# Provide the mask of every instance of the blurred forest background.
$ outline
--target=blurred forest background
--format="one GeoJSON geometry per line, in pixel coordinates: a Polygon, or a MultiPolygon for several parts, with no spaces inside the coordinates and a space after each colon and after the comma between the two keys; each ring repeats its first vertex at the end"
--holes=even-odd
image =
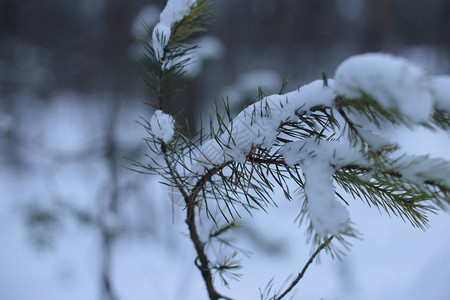
{"type": "MultiPolygon", "coordinates": [[[[145,160],[145,131],[134,121],[152,116],[151,93],[140,79],[143,75],[139,65],[141,50],[138,38],[147,39],[143,24],[151,26],[157,22],[165,1],[137,0],[0,0],[0,265],[0,299],[134,299],[205,299],[203,284],[192,262],[194,257],[177,203],[171,204],[167,191],[158,184],[159,179],[130,172],[126,158],[145,160]]],[[[199,128],[199,112],[207,116],[215,100],[226,96],[235,110],[256,99],[258,85],[268,94],[278,91],[284,75],[289,78],[288,91],[320,77],[323,69],[331,77],[340,62],[351,55],[364,52],[388,52],[409,58],[432,74],[450,74],[450,0],[212,0],[215,21],[207,33],[196,36],[193,42],[200,45],[187,72],[186,90],[171,107],[173,113],[182,113],[178,120],[192,132],[199,128]]],[[[446,214],[430,225],[442,230],[419,236],[404,223],[362,209],[351,212],[353,218],[367,221],[356,225],[376,243],[358,246],[341,262],[323,259],[322,265],[311,272],[309,282],[297,292],[299,299],[415,299],[449,299],[450,289],[444,281],[450,274],[450,244],[438,239],[449,224],[446,214]],[[378,251],[387,257],[377,256],[380,261],[372,262],[370,256],[378,251]],[[419,273],[407,272],[412,260],[419,273]],[[389,256],[389,251],[403,253],[401,257],[389,256]],[[436,278],[421,286],[423,277],[436,278]],[[407,251],[420,245],[428,250],[407,251]],[[392,226],[399,226],[401,231],[393,231],[392,226]],[[414,239],[418,244],[409,244],[409,239],[414,239]]],[[[248,260],[249,268],[241,285],[232,283],[231,290],[240,299],[258,299],[258,287],[264,288],[273,275],[281,285],[285,277],[294,272],[309,255],[302,230],[292,224],[296,214],[284,215],[300,204],[282,204],[285,200],[280,197],[280,207],[267,218],[248,219],[236,235],[245,247],[263,252],[248,260]]],[[[403,142],[419,151],[427,142],[437,156],[448,156],[448,137],[431,139],[424,133],[417,133],[414,138],[403,142]]]]}

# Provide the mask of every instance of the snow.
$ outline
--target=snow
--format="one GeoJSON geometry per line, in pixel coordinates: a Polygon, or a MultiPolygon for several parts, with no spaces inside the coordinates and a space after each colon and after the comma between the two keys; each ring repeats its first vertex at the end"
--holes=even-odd
{"type": "Polygon", "coordinates": [[[346,209],[339,203],[335,199],[335,192],[332,177],[334,170],[327,161],[321,161],[319,158],[308,161],[304,161],[301,165],[303,173],[306,179],[304,190],[307,200],[308,214],[314,229],[317,234],[323,237],[330,235],[336,235],[349,229],[348,225],[349,215],[346,209]]]}
{"type": "Polygon", "coordinates": [[[450,176],[449,178],[450,163],[444,159],[438,158],[432,158],[425,156],[404,155],[396,161],[394,168],[399,170],[403,177],[411,181],[420,185],[424,184],[426,181],[430,180],[447,187],[450,188],[450,176]]]}
{"type": "Polygon", "coordinates": [[[174,132],[174,121],[173,117],[167,114],[160,110],[156,110],[154,114],[150,121],[151,131],[155,136],[157,138],[161,140],[165,143],[167,143],[173,138],[174,132]]]}
{"type": "Polygon", "coordinates": [[[155,27],[152,34],[153,46],[155,50],[157,58],[161,61],[163,57],[164,49],[167,45],[170,39],[171,33],[171,28],[173,24],[180,21],[189,14],[191,7],[197,1],[193,0],[168,0],[166,5],[160,15],[160,21],[155,27]]]}
{"type": "Polygon", "coordinates": [[[191,7],[197,0],[168,0],[166,5],[160,15],[160,23],[169,24],[173,24],[182,20],[185,16],[189,14],[191,7]]]}
{"type": "Polygon", "coordinates": [[[311,159],[316,159],[325,160],[327,164],[331,165],[336,169],[349,164],[365,164],[366,161],[360,152],[346,143],[338,141],[328,141],[322,140],[318,141],[314,138],[310,138],[304,140],[287,143],[280,152],[282,154],[285,161],[288,165],[293,166],[299,163],[301,164],[311,159]]]}
{"type": "Polygon", "coordinates": [[[154,28],[152,35],[153,47],[155,51],[156,58],[161,61],[163,59],[164,53],[164,49],[168,43],[170,39],[171,33],[171,26],[163,23],[157,23],[154,28]]]}
{"type": "Polygon", "coordinates": [[[347,211],[335,198],[335,189],[332,178],[334,171],[342,166],[353,163],[358,164],[365,161],[360,152],[346,144],[335,141],[320,141],[320,143],[313,138],[300,141],[288,143],[282,148],[280,152],[283,156],[286,163],[291,166],[298,164],[300,165],[306,180],[304,191],[307,200],[308,214],[314,229],[320,236],[324,237],[341,233],[349,230],[349,216],[347,211]]]}
{"type": "Polygon", "coordinates": [[[348,98],[357,98],[367,94],[374,98],[385,110],[398,111],[411,121],[416,122],[427,121],[432,113],[433,107],[433,98],[430,90],[428,77],[422,69],[408,61],[404,59],[387,54],[375,53],[356,55],[349,58],[340,64],[335,73],[335,83],[334,87],[337,93],[348,98]]]}
{"type": "MultiPolygon", "coordinates": [[[[44,299],[96,299],[99,293],[99,273],[97,266],[102,256],[98,250],[99,237],[87,227],[65,227],[64,234],[58,237],[56,250],[46,255],[34,253],[28,244],[17,211],[17,203],[38,199],[44,201],[56,195],[79,207],[80,202],[95,211],[96,196],[104,193],[106,171],[103,162],[75,163],[69,168],[59,165],[43,163],[41,158],[49,154],[28,145],[20,155],[33,160],[33,166],[22,169],[15,175],[14,168],[2,167],[0,171],[0,194],[5,196],[0,212],[4,224],[1,228],[1,244],[9,246],[0,248],[0,262],[4,267],[0,277],[2,284],[1,299],[35,300],[37,295],[44,299]],[[50,185],[54,174],[57,180],[55,190],[50,185]]],[[[365,236],[363,241],[355,240],[350,254],[341,261],[322,256],[322,263],[308,269],[308,276],[304,277],[298,291],[305,299],[440,299],[447,299],[450,291],[445,280],[450,275],[449,260],[450,240],[441,238],[447,234],[450,222],[447,214],[430,215],[431,228],[425,232],[415,229],[398,218],[389,218],[359,201],[353,201],[349,210],[353,220],[365,236]],[[325,287],[322,282],[332,282],[325,287]]],[[[138,193],[144,202],[136,204],[136,213],[154,233],[148,240],[142,240],[141,235],[121,241],[113,252],[113,282],[120,299],[197,299],[206,297],[203,279],[191,260],[196,255],[189,239],[185,237],[187,230],[184,220],[184,211],[175,209],[175,222],[172,223],[171,199],[156,178],[144,176],[124,170],[124,175],[131,176],[132,183],[141,182],[146,191],[138,193]]],[[[243,277],[223,293],[233,298],[251,299],[255,293],[275,276],[274,287],[279,287],[290,274],[297,273],[310,254],[299,229],[291,224],[300,209],[300,201],[277,201],[278,207],[269,208],[268,213],[256,212],[252,217],[243,215],[259,235],[284,246],[284,252],[272,254],[263,251],[265,246],[252,241],[251,234],[237,234],[239,246],[254,252],[251,258],[243,257],[243,277]]],[[[59,94],[68,103],[64,108],[60,101],[51,101],[35,104],[22,100],[22,108],[29,113],[20,112],[20,128],[31,135],[20,138],[29,141],[31,137],[39,137],[46,144],[59,144],[64,151],[77,151],[97,140],[103,135],[104,112],[111,102],[98,106],[87,100],[100,99],[98,95],[87,98],[64,92],[59,94]]],[[[449,159],[448,138],[443,134],[439,136],[424,129],[419,133],[405,130],[392,138],[413,152],[429,153],[449,159]]],[[[122,147],[132,143],[141,144],[141,137],[145,134],[132,120],[143,111],[139,98],[125,103],[139,103],[135,109],[126,111],[120,126],[130,125],[120,130],[122,147]]],[[[137,229],[141,223],[131,213],[129,219],[137,229]]],[[[136,188],[129,193],[131,200],[136,198],[136,188]]],[[[281,200],[283,195],[278,193],[272,197],[281,200]]]]}
{"type": "Polygon", "coordinates": [[[375,133],[371,130],[365,129],[358,129],[358,133],[364,140],[369,146],[371,151],[378,151],[382,148],[387,145],[392,145],[393,143],[387,139],[375,133]]]}
{"type": "MultiPolygon", "coordinates": [[[[449,77],[430,78],[422,69],[403,59],[386,54],[366,54],[354,56],[344,61],[337,69],[335,80],[330,79],[326,87],[321,79],[283,95],[271,95],[245,108],[232,120],[227,129],[217,140],[212,139],[204,143],[195,158],[204,162],[193,166],[194,173],[200,173],[212,165],[219,165],[227,161],[245,162],[253,146],[261,146],[270,150],[276,140],[280,125],[284,122],[298,120],[297,113],[307,113],[315,106],[333,107],[336,94],[351,98],[357,98],[367,94],[377,101],[384,109],[400,113],[406,119],[417,123],[429,120],[435,106],[447,109],[448,102],[449,77]]],[[[353,163],[367,166],[368,162],[362,156],[358,149],[352,147],[345,142],[325,141],[318,142],[311,139],[308,139],[286,144],[280,152],[288,165],[300,164],[306,180],[304,192],[308,201],[308,215],[315,230],[321,237],[345,232],[349,227],[347,210],[335,200],[335,190],[332,178],[334,171],[342,166],[353,163]]],[[[450,186],[450,182],[445,179],[450,168],[445,161],[420,158],[418,162],[407,161],[406,156],[401,163],[402,173],[407,179],[423,182],[428,179],[450,186]],[[430,165],[437,165],[433,173],[424,171],[430,170],[430,165]]],[[[360,128],[358,132],[372,150],[377,151],[391,142],[365,128],[360,128]]]]}
{"type": "Polygon", "coordinates": [[[270,148],[275,141],[278,129],[282,122],[293,120],[297,118],[295,114],[298,110],[307,111],[313,107],[319,105],[331,106],[335,96],[333,90],[329,87],[324,86],[323,80],[317,80],[296,90],[286,94],[282,95],[275,94],[267,97],[249,106],[239,113],[232,121],[228,127],[228,130],[220,136],[219,141],[213,139],[203,144],[200,151],[201,155],[199,159],[206,162],[206,164],[220,164],[229,160],[234,160],[239,162],[243,162],[253,146],[261,145],[265,147],[270,148]]]}
{"type": "Polygon", "coordinates": [[[432,92],[434,96],[435,101],[435,105],[437,109],[445,111],[449,113],[450,113],[450,76],[446,75],[448,76],[438,76],[432,77],[431,82],[431,86],[432,92]]]}

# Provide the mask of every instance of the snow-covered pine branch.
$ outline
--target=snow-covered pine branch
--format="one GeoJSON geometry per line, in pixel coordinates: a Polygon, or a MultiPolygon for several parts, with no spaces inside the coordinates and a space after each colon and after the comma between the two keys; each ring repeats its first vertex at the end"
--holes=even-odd
{"type": "MultiPolygon", "coordinates": [[[[348,214],[343,206],[335,200],[335,190],[332,180],[335,171],[348,165],[358,166],[368,171],[367,180],[371,173],[382,172],[388,165],[392,172],[397,170],[404,181],[412,181],[406,170],[414,168],[416,174],[421,174],[423,180],[445,192],[434,199],[440,203],[449,201],[447,193],[450,188],[450,183],[443,178],[450,175],[449,163],[442,163],[439,175],[435,176],[426,168],[435,165],[434,161],[425,157],[420,157],[420,165],[415,159],[406,164],[406,156],[397,161],[392,153],[384,154],[379,149],[383,147],[391,148],[395,145],[375,134],[368,128],[353,123],[346,114],[334,125],[320,127],[321,136],[317,130],[311,137],[280,144],[281,128],[291,122],[306,126],[302,119],[320,110],[330,109],[330,114],[342,112],[347,109],[354,114],[358,114],[358,106],[352,107],[352,101],[360,105],[361,101],[369,100],[362,112],[372,109],[375,123],[379,128],[382,136],[381,123],[383,119],[397,123],[403,123],[410,127],[433,124],[433,115],[438,112],[449,114],[448,105],[450,101],[450,85],[445,84],[449,76],[431,77],[418,67],[404,59],[385,54],[365,54],[352,57],[342,63],[337,69],[335,79],[325,82],[318,80],[286,94],[268,96],[246,108],[235,117],[221,134],[203,143],[198,150],[188,154],[194,157],[196,162],[190,169],[200,174],[212,167],[229,161],[245,164],[255,148],[262,148],[277,154],[289,166],[300,165],[306,179],[304,190],[308,203],[308,213],[315,231],[322,237],[346,232],[349,227],[348,214]],[[343,134],[344,128],[351,131],[347,140],[343,134]],[[358,137],[360,143],[354,144],[351,137],[358,137]],[[397,169],[390,162],[398,162],[397,169]]],[[[419,200],[434,200],[430,193],[430,199],[419,200]]],[[[313,132],[318,128],[309,128],[313,132]]],[[[420,221],[412,224],[420,225],[420,221]]]]}
{"type": "MultiPolygon", "coordinates": [[[[268,205],[277,203],[272,198],[275,187],[281,187],[287,199],[304,200],[299,220],[309,219],[308,230],[318,248],[314,255],[323,249],[338,250],[330,241],[339,241],[346,247],[347,237],[357,235],[344,204],[350,205],[348,196],[361,199],[369,205],[384,209],[389,214],[396,215],[418,227],[427,227],[427,212],[448,208],[450,201],[450,163],[440,159],[408,155],[394,142],[384,138],[385,123],[413,128],[419,126],[434,129],[450,130],[450,76],[430,76],[419,67],[402,58],[380,53],[363,54],[351,57],[340,64],[333,79],[316,80],[291,92],[261,97],[259,101],[245,108],[233,118],[225,102],[225,117],[216,109],[216,121],[211,120],[209,131],[202,127],[195,138],[187,138],[179,127],[174,129],[174,118],[164,112],[163,102],[177,94],[173,82],[181,78],[193,48],[187,47],[187,38],[194,33],[202,30],[209,14],[207,1],[181,0],[169,0],[160,17],[160,21],[149,34],[153,39],[152,43],[144,43],[147,51],[143,65],[149,76],[147,83],[155,93],[154,103],[157,110],[151,121],[143,124],[149,134],[146,141],[152,153],[148,155],[150,162],[145,164],[135,163],[136,167],[162,176],[167,184],[178,191],[185,204],[186,218],[191,238],[198,255],[196,264],[201,272],[211,299],[227,299],[216,291],[212,277],[213,265],[205,250],[205,245],[211,242],[211,236],[200,237],[197,227],[195,207],[204,212],[216,225],[220,217],[231,225],[239,218],[242,210],[264,209],[268,205]],[[297,187],[296,191],[291,190],[294,183],[297,187]]],[[[233,264],[228,266],[220,264],[222,273],[236,268],[233,255],[233,264]]]]}

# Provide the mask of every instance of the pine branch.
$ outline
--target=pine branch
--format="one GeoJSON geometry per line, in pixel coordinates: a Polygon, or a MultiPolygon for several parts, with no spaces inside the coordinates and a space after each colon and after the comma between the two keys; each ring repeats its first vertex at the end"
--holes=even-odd
{"type": "MultiPolygon", "coordinates": [[[[148,156],[152,163],[146,166],[138,163],[133,165],[159,175],[166,180],[165,184],[178,190],[184,198],[189,235],[197,254],[195,264],[202,274],[210,299],[230,299],[217,292],[214,285],[214,275],[219,274],[226,285],[225,273],[230,272],[232,278],[238,276],[232,272],[240,267],[231,257],[219,262],[211,262],[204,248],[214,242],[230,246],[220,235],[233,227],[236,216],[240,217],[240,208],[244,208],[251,216],[253,208],[265,210],[270,205],[278,205],[273,199],[274,187],[279,186],[288,200],[298,195],[304,199],[298,219],[301,225],[304,220],[309,220],[307,232],[314,247],[318,246],[302,270],[284,292],[273,300],[282,299],[297,285],[316,256],[324,249],[338,258],[344,251],[331,244],[333,238],[347,249],[351,246],[347,239],[358,237],[345,208],[336,201],[336,195],[348,205],[347,201],[335,189],[335,182],[354,198],[360,198],[367,203],[410,222],[421,229],[427,226],[427,213],[446,208],[450,202],[450,181],[443,179],[450,164],[440,160],[425,160],[421,157],[392,158],[397,146],[380,140],[350,118],[358,113],[379,128],[383,122],[400,125],[450,129],[450,113],[430,110],[434,115],[413,114],[402,105],[401,96],[413,94],[391,92],[391,83],[380,80],[379,85],[367,84],[367,78],[384,78],[381,70],[374,68],[376,77],[364,70],[348,79],[344,76],[337,76],[330,89],[326,73],[322,74],[323,78],[288,94],[267,96],[258,88],[258,101],[243,110],[233,119],[226,103],[223,117],[215,104],[215,119],[210,119],[210,132],[204,135],[202,126],[198,136],[192,140],[178,132],[169,131],[170,141],[166,141],[167,134],[154,132],[149,124],[144,125],[150,136],[145,141],[155,156],[148,156]],[[221,216],[228,224],[210,233],[207,241],[201,241],[196,222],[196,207],[205,210],[206,215],[217,225],[216,218],[221,216]],[[434,174],[428,171],[423,162],[433,162],[434,174]],[[304,194],[291,193],[293,181],[304,194]],[[337,217],[327,219],[327,214],[333,214],[337,217]],[[335,112],[341,116],[337,120],[334,116],[335,112]]],[[[170,26],[171,40],[154,44],[157,51],[147,42],[143,66],[151,78],[146,82],[155,93],[155,107],[162,110],[166,102],[173,100],[179,91],[174,84],[184,75],[184,68],[190,60],[189,52],[197,46],[189,47],[184,41],[193,34],[202,31],[210,15],[207,1],[198,0],[190,8],[190,13],[170,26]]],[[[387,61],[402,70],[415,70],[414,66],[405,66],[401,60],[382,56],[371,55],[355,59],[373,63],[373,59],[387,61]]],[[[393,79],[403,79],[407,75],[397,71],[393,79]]],[[[285,92],[287,80],[283,80],[280,94],[285,92]]],[[[351,72],[361,69],[352,67],[351,72]]]]}

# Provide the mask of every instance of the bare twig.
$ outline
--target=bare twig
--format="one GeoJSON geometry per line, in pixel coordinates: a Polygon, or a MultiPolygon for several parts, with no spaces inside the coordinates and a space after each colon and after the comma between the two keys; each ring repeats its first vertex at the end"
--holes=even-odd
{"type": "Polygon", "coordinates": [[[210,233],[209,237],[210,239],[218,236],[225,232],[234,227],[236,227],[236,223],[234,221],[222,227],[217,230],[210,233]]]}
{"type": "Polygon", "coordinates": [[[333,236],[329,238],[323,243],[319,246],[309,259],[305,265],[302,270],[293,281],[285,291],[279,296],[273,299],[275,300],[279,300],[286,296],[298,283],[301,280],[305,273],[308,268],[318,254],[325,248],[326,248],[333,238],[333,236]]]}

